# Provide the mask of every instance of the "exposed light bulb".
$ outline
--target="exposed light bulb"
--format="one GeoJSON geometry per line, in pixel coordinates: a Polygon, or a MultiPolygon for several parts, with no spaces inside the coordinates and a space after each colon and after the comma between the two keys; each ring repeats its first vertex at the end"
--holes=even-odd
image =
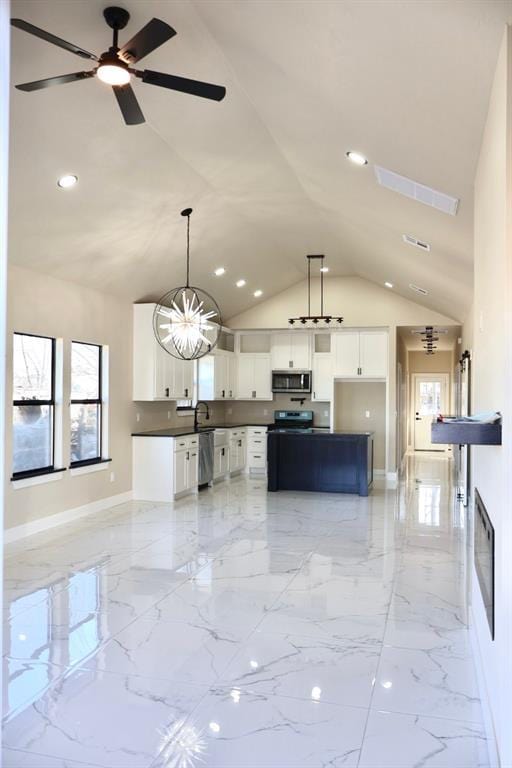
{"type": "Polygon", "coordinates": [[[320,272],[325,273],[329,272],[329,267],[321,267],[320,270],[320,272]]]}
{"type": "Polygon", "coordinates": [[[217,723],[212,721],[212,722],[209,723],[209,727],[212,732],[215,733],[219,733],[221,729],[220,730],[220,725],[217,723]]]}
{"type": "Polygon", "coordinates": [[[112,64],[103,64],[98,67],[96,74],[101,81],[112,86],[120,86],[128,84],[131,76],[128,70],[120,65],[112,64]]]}
{"type": "Polygon", "coordinates": [[[186,358],[187,354],[193,354],[199,343],[209,344],[208,338],[203,334],[207,331],[212,330],[213,326],[208,323],[218,313],[214,311],[206,312],[202,311],[203,304],[202,300],[196,305],[197,300],[195,294],[189,299],[184,290],[181,295],[181,307],[173,300],[171,308],[159,308],[158,313],[170,321],[159,325],[161,329],[167,330],[168,334],[161,340],[164,345],[172,340],[178,352],[186,358]]]}

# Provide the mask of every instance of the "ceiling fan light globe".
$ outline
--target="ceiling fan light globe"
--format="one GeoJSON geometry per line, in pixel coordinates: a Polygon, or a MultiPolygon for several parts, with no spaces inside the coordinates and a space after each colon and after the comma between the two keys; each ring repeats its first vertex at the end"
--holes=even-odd
{"type": "Polygon", "coordinates": [[[128,70],[121,66],[114,64],[104,64],[99,66],[96,73],[98,78],[103,82],[111,86],[120,86],[128,84],[130,82],[131,76],[128,70]]]}

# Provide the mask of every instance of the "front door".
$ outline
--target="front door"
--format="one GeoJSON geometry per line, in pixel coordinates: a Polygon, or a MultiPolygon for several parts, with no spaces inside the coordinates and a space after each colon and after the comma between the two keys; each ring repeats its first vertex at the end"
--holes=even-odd
{"type": "Polygon", "coordinates": [[[446,414],[447,394],[447,375],[429,375],[417,374],[414,376],[415,382],[414,423],[414,449],[418,451],[433,450],[444,451],[447,446],[431,443],[431,422],[440,413],[446,414]]]}

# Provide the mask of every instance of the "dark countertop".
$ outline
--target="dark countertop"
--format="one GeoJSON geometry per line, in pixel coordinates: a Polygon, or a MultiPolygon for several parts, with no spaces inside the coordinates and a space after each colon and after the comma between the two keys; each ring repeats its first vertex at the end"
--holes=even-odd
{"type": "Polygon", "coordinates": [[[149,431],[134,432],[131,436],[166,437],[180,437],[194,434],[198,434],[202,432],[209,432],[218,429],[225,429],[238,428],[252,426],[256,427],[261,426],[266,427],[273,426],[273,423],[248,423],[246,422],[238,424],[219,424],[209,425],[202,422],[197,433],[191,425],[187,426],[171,428],[166,428],[149,431]]]}

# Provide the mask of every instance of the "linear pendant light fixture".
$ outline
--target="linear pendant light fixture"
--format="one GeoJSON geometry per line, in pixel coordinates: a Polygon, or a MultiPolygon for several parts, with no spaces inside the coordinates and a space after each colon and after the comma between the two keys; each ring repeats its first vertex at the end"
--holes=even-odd
{"type": "Polygon", "coordinates": [[[156,305],[153,316],[153,325],[155,337],[162,348],[169,354],[178,359],[187,360],[197,359],[209,353],[217,343],[222,323],[219,307],[211,295],[202,289],[190,285],[190,218],[192,208],[182,210],[181,215],[187,218],[186,285],[175,288],[165,294],[156,305]]]}
{"type": "Polygon", "coordinates": [[[323,265],[325,255],[307,255],[308,271],[308,314],[298,317],[288,319],[290,325],[297,323],[304,325],[310,322],[314,325],[321,323],[328,325],[332,322],[336,322],[340,324],[343,322],[343,317],[328,315],[324,314],[324,273],[328,270],[323,265]],[[311,264],[315,261],[320,261],[320,314],[316,315],[311,315],[311,264]]]}

